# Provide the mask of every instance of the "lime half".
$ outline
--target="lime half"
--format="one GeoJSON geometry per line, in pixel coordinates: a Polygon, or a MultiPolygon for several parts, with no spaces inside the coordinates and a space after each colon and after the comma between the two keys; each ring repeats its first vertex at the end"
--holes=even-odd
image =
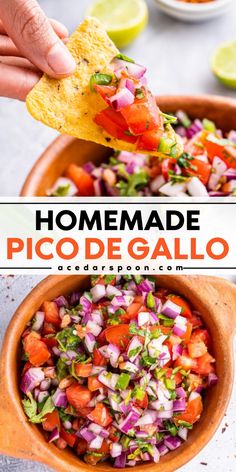
{"type": "Polygon", "coordinates": [[[144,0],[95,0],[90,6],[87,11],[87,15],[95,17],[101,21],[110,37],[114,42],[118,48],[123,48],[129,45],[141,32],[146,26],[148,19],[148,12],[146,4],[144,0]]]}
{"type": "Polygon", "coordinates": [[[236,89],[236,41],[224,43],[217,48],[212,57],[211,62],[212,71],[221,83],[222,82],[226,86],[230,88],[236,89]]]}

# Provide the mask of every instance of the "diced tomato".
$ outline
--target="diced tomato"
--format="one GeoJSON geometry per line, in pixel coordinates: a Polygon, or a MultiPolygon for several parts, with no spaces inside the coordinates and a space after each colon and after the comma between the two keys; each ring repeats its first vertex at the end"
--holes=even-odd
{"type": "Polygon", "coordinates": [[[184,421],[193,424],[197,421],[198,421],[200,417],[203,410],[203,408],[202,399],[200,395],[191,401],[189,401],[186,410],[181,414],[175,417],[174,421],[178,426],[179,421],[184,421]]]}
{"type": "Polygon", "coordinates": [[[162,163],[162,174],[165,180],[168,181],[169,179],[169,171],[174,169],[174,167],[176,164],[176,159],[172,158],[166,158],[162,163]]]}
{"type": "Polygon", "coordinates": [[[98,449],[90,448],[89,446],[88,450],[91,451],[97,452],[99,454],[103,454],[104,456],[108,454],[110,452],[110,448],[108,442],[104,439],[101,447],[98,449]]]}
{"type": "Polygon", "coordinates": [[[182,374],[178,371],[178,373],[177,371],[175,375],[174,373],[174,380],[176,384],[176,386],[177,386],[182,383],[183,379],[183,378],[182,374]]]}
{"type": "Polygon", "coordinates": [[[93,422],[103,427],[106,427],[113,421],[108,409],[103,403],[97,403],[95,407],[92,412],[88,415],[88,418],[93,422]]]}
{"type": "Polygon", "coordinates": [[[109,86],[94,84],[94,88],[97,93],[104,99],[106,103],[109,103],[107,99],[113,96],[116,92],[116,87],[114,86],[109,86]]]}
{"type": "Polygon", "coordinates": [[[42,424],[44,430],[47,431],[52,431],[56,428],[60,429],[60,419],[59,414],[57,410],[54,410],[54,411],[45,415],[45,419],[42,424]]]}
{"type": "MultiPolygon", "coordinates": [[[[56,334],[57,332],[57,327],[51,323],[44,322],[42,330],[42,335],[45,336],[52,334],[56,334]]],[[[58,325],[59,327],[59,324],[58,325]]]]}
{"type": "Polygon", "coordinates": [[[148,396],[146,392],[145,393],[143,399],[141,400],[136,399],[135,401],[135,405],[140,408],[145,409],[148,407],[148,396]]]}
{"type": "MultiPolygon", "coordinates": [[[[100,349],[95,348],[93,352],[93,364],[96,366],[103,366],[107,365],[108,361],[101,353],[99,350],[100,349]]],[[[104,345],[106,342],[105,334],[105,330],[102,332],[104,333],[104,337],[105,341],[101,343],[99,341],[99,344],[104,345]]]]}
{"type": "Polygon", "coordinates": [[[121,434],[114,426],[110,426],[109,431],[109,439],[113,442],[119,442],[119,441],[121,434]]]}
{"type": "Polygon", "coordinates": [[[141,135],[148,131],[151,131],[158,128],[163,128],[163,121],[159,112],[159,109],[156,103],[155,99],[149,91],[147,91],[144,98],[140,99],[136,98],[133,104],[125,107],[120,111],[125,120],[128,126],[128,128],[133,135],[141,135]]]}
{"type": "Polygon", "coordinates": [[[110,108],[107,108],[96,115],[94,120],[97,125],[100,126],[111,136],[124,141],[132,143],[136,143],[138,137],[130,135],[130,133],[127,124],[121,113],[117,112],[110,108]]]}
{"type": "Polygon", "coordinates": [[[160,325],[156,326],[155,325],[153,326],[149,327],[150,331],[154,331],[158,329],[159,330],[163,333],[161,334],[169,335],[172,330],[172,328],[167,326],[160,325]]]}
{"type": "Polygon", "coordinates": [[[77,363],[79,364],[75,364],[75,372],[78,377],[83,377],[85,378],[90,376],[92,369],[92,365],[91,363],[85,364],[81,364],[77,363]]]}
{"type": "Polygon", "coordinates": [[[49,338],[44,338],[40,339],[47,345],[45,346],[52,347],[56,347],[58,344],[57,340],[53,337],[47,337],[49,338]]]}
{"type": "Polygon", "coordinates": [[[86,440],[81,438],[82,439],[79,439],[76,449],[77,454],[80,455],[81,455],[86,453],[88,448],[88,444],[86,440]]]}
{"type": "MultiPolygon", "coordinates": [[[[144,308],[142,303],[137,302],[133,302],[132,304],[127,307],[126,312],[125,314],[120,316],[121,321],[124,322],[124,323],[134,319],[137,318],[139,311],[141,311],[142,307],[144,308]]],[[[145,310],[146,312],[146,309],[145,310]]]]}
{"type": "Polygon", "coordinates": [[[78,436],[77,438],[76,434],[71,433],[65,430],[64,427],[61,426],[60,437],[65,440],[70,447],[74,447],[75,444],[78,439],[78,436]]]}
{"type": "Polygon", "coordinates": [[[229,168],[233,168],[236,169],[236,148],[232,146],[226,146],[224,149],[222,157],[222,159],[229,168]]]}
{"type": "Polygon", "coordinates": [[[32,366],[30,362],[26,362],[22,371],[22,375],[21,373],[22,377],[32,366]]]}
{"type": "Polygon", "coordinates": [[[139,137],[137,144],[137,150],[152,151],[157,151],[159,146],[160,140],[163,135],[163,130],[161,129],[156,129],[158,130],[154,130],[146,132],[139,137]]]}
{"type": "Polygon", "coordinates": [[[159,287],[155,293],[153,294],[163,302],[165,301],[169,293],[168,289],[161,287],[159,287]]]}
{"type": "Polygon", "coordinates": [[[61,438],[60,438],[56,440],[55,443],[58,448],[62,450],[66,448],[67,446],[67,445],[66,441],[61,438]]]}
{"type": "Polygon", "coordinates": [[[40,337],[36,336],[36,333],[32,332],[24,339],[24,347],[25,351],[28,356],[29,362],[34,366],[40,366],[47,362],[51,356],[50,352],[47,347],[43,341],[41,341],[40,337]]]}
{"type": "Polygon", "coordinates": [[[184,174],[192,176],[196,176],[201,180],[204,185],[206,185],[209,179],[211,171],[211,165],[208,163],[203,161],[196,158],[195,158],[190,161],[190,166],[185,169],[184,170],[184,174]]]}
{"type": "Polygon", "coordinates": [[[198,328],[201,326],[202,326],[202,319],[197,315],[192,313],[191,317],[188,317],[188,322],[191,323],[193,329],[198,328]]]}
{"type": "Polygon", "coordinates": [[[187,323],[186,327],[186,331],[181,337],[181,339],[186,343],[188,343],[190,339],[192,331],[192,323],[188,322],[187,323]]]}
{"type": "Polygon", "coordinates": [[[195,342],[189,342],[188,345],[188,351],[191,358],[198,358],[202,356],[207,353],[207,348],[204,342],[202,341],[197,341],[195,342]]]}
{"type": "Polygon", "coordinates": [[[115,326],[111,326],[107,328],[106,327],[105,334],[107,342],[115,344],[122,349],[125,350],[132,336],[129,331],[129,325],[127,324],[122,324],[115,326]]]}
{"type": "Polygon", "coordinates": [[[103,384],[99,381],[97,376],[92,376],[88,378],[88,387],[91,392],[93,392],[103,387],[103,384]]]}
{"type": "Polygon", "coordinates": [[[211,345],[211,339],[209,334],[207,330],[205,329],[198,329],[200,328],[193,330],[190,340],[192,342],[199,341],[203,341],[206,345],[209,348],[211,345]]]}
{"type": "Polygon", "coordinates": [[[188,140],[184,147],[185,151],[192,155],[193,156],[198,156],[204,154],[205,148],[205,140],[209,133],[204,131],[202,131],[193,136],[190,140],[188,140]]]}
{"type": "Polygon", "coordinates": [[[193,359],[189,356],[187,351],[185,350],[184,350],[181,356],[178,357],[175,362],[175,367],[181,367],[185,370],[187,371],[191,369],[191,370],[193,369],[194,370],[198,368],[198,364],[196,359],[193,359]]]}
{"type": "Polygon", "coordinates": [[[200,374],[205,376],[212,372],[214,372],[214,368],[212,364],[213,362],[214,364],[215,360],[208,352],[202,356],[197,359],[197,367],[196,372],[200,374]]]}
{"type": "Polygon", "coordinates": [[[224,145],[221,145],[215,142],[210,139],[208,139],[208,136],[207,136],[204,142],[205,148],[206,149],[209,160],[212,162],[215,156],[218,156],[219,158],[223,159],[223,157],[224,145]]]}
{"type": "Polygon", "coordinates": [[[86,407],[90,400],[91,400],[92,396],[91,392],[84,386],[77,384],[79,383],[75,383],[71,385],[66,389],[66,393],[67,399],[70,405],[72,405],[74,409],[79,411],[82,408],[86,407]]]}
{"type": "Polygon", "coordinates": [[[171,294],[166,298],[169,298],[172,302],[181,307],[181,316],[188,318],[192,317],[192,312],[189,304],[185,299],[178,295],[171,294]]]}
{"type": "Polygon", "coordinates": [[[103,456],[97,455],[96,454],[96,453],[88,453],[84,455],[83,460],[88,464],[94,466],[103,459],[103,456]]]}
{"type": "Polygon", "coordinates": [[[88,415],[92,412],[93,408],[91,407],[83,407],[85,408],[80,408],[79,413],[79,415],[83,418],[87,418],[88,415]]]}
{"type": "Polygon", "coordinates": [[[88,172],[86,172],[83,168],[72,163],[68,167],[66,172],[66,176],[72,180],[75,184],[78,189],[78,195],[81,196],[94,196],[94,181],[93,179],[88,172]]]}
{"type": "Polygon", "coordinates": [[[61,322],[61,319],[59,315],[59,310],[56,303],[52,301],[45,301],[42,306],[42,310],[44,311],[45,315],[45,321],[48,323],[50,323],[56,326],[60,326],[61,322]]]}
{"type": "Polygon", "coordinates": [[[171,346],[173,346],[177,344],[180,344],[182,341],[180,337],[173,334],[171,334],[169,338],[169,342],[171,346]]]}

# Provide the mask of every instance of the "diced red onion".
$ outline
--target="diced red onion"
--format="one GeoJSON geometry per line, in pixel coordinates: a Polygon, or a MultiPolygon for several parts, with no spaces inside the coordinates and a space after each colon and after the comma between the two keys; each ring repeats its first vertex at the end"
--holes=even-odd
{"type": "Polygon", "coordinates": [[[212,163],[212,172],[211,174],[207,185],[210,190],[212,190],[216,189],[220,179],[227,169],[227,166],[224,161],[217,156],[215,156],[212,163]]]}
{"type": "Polygon", "coordinates": [[[173,344],[172,351],[172,359],[175,360],[180,356],[182,355],[183,350],[183,346],[180,344],[175,344],[174,346],[173,344]]]}
{"type": "Polygon", "coordinates": [[[134,103],[134,97],[133,93],[130,92],[128,88],[123,88],[111,97],[107,99],[108,104],[116,111],[119,111],[128,106],[134,103]]]}
{"type": "Polygon", "coordinates": [[[90,162],[86,162],[84,165],[83,163],[83,168],[87,173],[91,174],[96,167],[95,166],[93,162],[89,161],[90,162]]]}
{"type": "Polygon", "coordinates": [[[231,168],[227,169],[224,173],[224,177],[226,177],[227,181],[234,180],[236,179],[236,169],[231,168]]]}
{"type": "Polygon", "coordinates": [[[37,401],[38,401],[38,397],[40,393],[40,390],[37,386],[34,390],[33,395],[34,395],[34,399],[37,401]]]}
{"type": "Polygon", "coordinates": [[[173,334],[177,336],[181,336],[180,337],[186,333],[187,327],[188,326],[180,325],[174,325],[173,330],[173,334]]]}
{"type": "Polygon", "coordinates": [[[187,132],[185,127],[181,126],[177,126],[175,129],[176,133],[183,138],[187,137],[187,132]]]}
{"type": "Polygon", "coordinates": [[[64,296],[62,295],[53,300],[56,304],[58,308],[64,307],[69,308],[69,306],[68,302],[64,296]]]}
{"type": "Polygon", "coordinates": [[[167,400],[164,402],[160,402],[162,401],[158,400],[150,403],[150,407],[158,411],[163,409],[164,407],[164,411],[172,411],[173,409],[173,401],[171,400],[167,400]]]}
{"type": "Polygon", "coordinates": [[[21,382],[20,389],[26,394],[32,391],[35,387],[39,386],[42,381],[44,378],[44,373],[42,369],[41,368],[31,367],[23,376],[21,382]]]}
{"type": "Polygon", "coordinates": [[[90,320],[89,320],[86,327],[88,331],[94,335],[95,337],[99,335],[102,330],[102,327],[90,320]]]}
{"type": "Polygon", "coordinates": [[[119,429],[125,434],[127,434],[131,428],[132,429],[134,427],[140,417],[140,414],[138,410],[133,408],[127,416],[119,425],[119,429]]]}
{"type": "Polygon", "coordinates": [[[96,375],[103,371],[104,371],[104,367],[102,366],[97,366],[93,365],[91,373],[91,375],[96,375]]]}
{"type": "Polygon", "coordinates": [[[118,374],[106,373],[108,372],[104,371],[99,374],[98,379],[102,384],[106,386],[112,390],[116,390],[116,386],[119,376],[118,374]]]}
{"type": "Polygon", "coordinates": [[[60,436],[58,428],[56,428],[58,427],[54,428],[52,432],[50,434],[48,440],[49,443],[53,442],[58,439],[59,439],[60,436]]]}
{"type": "Polygon", "coordinates": [[[68,350],[66,353],[68,358],[71,360],[75,360],[78,355],[78,354],[77,352],[72,350],[68,350]]]}
{"type": "Polygon", "coordinates": [[[72,292],[72,293],[69,298],[70,301],[70,305],[77,305],[80,299],[81,293],[77,291],[76,291],[72,292]]]}
{"type": "Polygon", "coordinates": [[[128,372],[134,373],[134,374],[138,372],[139,369],[138,368],[135,364],[128,361],[122,363],[122,368],[120,367],[121,370],[124,370],[128,372]]]}
{"type": "Polygon", "coordinates": [[[117,468],[124,468],[126,464],[126,454],[127,453],[123,452],[117,457],[116,458],[114,463],[114,467],[117,468]]]}
{"type": "Polygon", "coordinates": [[[176,412],[182,412],[186,410],[186,402],[184,398],[181,399],[175,400],[174,399],[173,406],[173,411],[176,412]]]}
{"type": "Polygon", "coordinates": [[[236,143],[236,132],[235,130],[231,130],[228,134],[228,139],[232,141],[234,143],[236,143]]]}
{"type": "Polygon", "coordinates": [[[96,449],[100,449],[102,445],[103,441],[103,438],[99,436],[95,437],[90,443],[90,448],[96,449]]]}
{"type": "Polygon", "coordinates": [[[47,391],[41,391],[38,396],[37,400],[40,404],[41,403],[49,396],[49,392],[47,391]]]}
{"type": "Polygon", "coordinates": [[[168,448],[170,450],[174,450],[178,448],[181,444],[181,440],[178,437],[170,436],[164,439],[164,443],[168,448]]]}
{"type": "Polygon", "coordinates": [[[110,450],[111,457],[115,458],[121,455],[122,451],[122,445],[118,443],[112,443],[111,452],[110,450]]]}
{"type": "Polygon", "coordinates": [[[162,456],[168,453],[169,451],[169,450],[165,444],[164,445],[164,441],[162,444],[158,445],[158,449],[160,454],[160,456],[162,456]]]}
{"type": "Polygon", "coordinates": [[[95,303],[99,301],[102,298],[106,296],[106,289],[105,285],[100,284],[96,284],[95,286],[91,288],[90,292],[92,296],[92,301],[95,303]]]}
{"type": "Polygon", "coordinates": [[[218,378],[215,373],[209,373],[208,378],[208,386],[213,386],[217,384],[218,380],[218,378]]]}
{"type": "Polygon", "coordinates": [[[162,314],[163,314],[168,317],[174,319],[179,315],[180,315],[182,309],[180,306],[168,299],[164,304],[162,307],[162,314]]]}
{"type": "Polygon", "coordinates": [[[159,451],[156,446],[153,446],[152,449],[152,453],[153,461],[156,463],[158,463],[160,459],[160,455],[159,451]]]}
{"type": "Polygon", "coordinates": [[[139,312],[138,315],[138,326],[142,326],[147,323],[149,322],[149,312],[139,312]]]}
{"type": "Polygon", "coordinates": [[[42,380],[42,382],[40,384],[40,390],[43,391],[47,391],[50,387],[51,383],[51,379],[49,378],[42,380]]]}
{"type": "Polygon", "coordinates": [[[76,324],[78,324],[81,320],[81,318],[77,315],[71,315],[70,318],[71,316],[71,321],[76,324]]]}
{"type": "Polygon", "coordinates": [[[193,177],[187,181],[187,189],[189,194],[194,197],[194,196],[199,197],[208,197],[208,192],[204,184],[202,183],[198,177],[193,177]]]}
{"type": "Polygon", "coordinates": [[[131,62],[126,61],[121,59],[115,58],[112,62],[114,66],[114,71],[117,78],[121,78],[122,74],[122,71],[124,71],[131,77],[137,79],[141,79],[145,73],[146,72],[146,68],[144,66],[131,62]]]}
{"type": "Polygon", "coordinates": [[[117,345],[110,343],[107,347],[107,353],[109,356],[110,363],[113,367],[117,367],[118,363],[118,359],[120,355],[120,351],[117,345]]]}
{"type": "Polygon", "coordinates": [[[173,411],[171,410],[167,410],[169,411],[162,410],[164,411],[158,411],[157,414],[157,418],[165,419],[169,419],[172,418],[173,414],[173,411]]]}
{"type": "Polygon", "coordinates": [[[107,285],[106,289],[106,293],[107,297],[116,296],[121,296],[122,294],[123,293],[114,286],[112,285],[107,285]]]}
{"type": "Polygon", "coordinates": [[[42,328],[44,321],[45,316],[44,312],[38,311],[35,315],[35,320],[32,325],[32,330],[36,331],[37,333],[42,328]]]}
{"type": "Polygon", "coordinates": [[[141,293],[146,292],[148,293],[154,291],[155,287],[155,284],[148,280],[149,279],[143,279],[139,285],[137,285],[137,289],[138,293],[143,294],[141,293]]]}
{"type": "Polygon", "coordinates": [[[157,417],[157,412],[155,411],[150,410],[146,410],[142,417],[137,421],[136,426],[143,426],[153,424],[153,423],[157,417]],[[154,413],[154,417],[153,415],[154,413]]]}
{"type": "Polygon", "coordinates": [[[96,342],[95,336],[91,333],[87,333],[85,336],[84,341],[84,343],[89,353],[93,352],[96,342]]]}
{"type": "Polygon", "coordinates": [[[151,312],[149,314],[149,319],[151,324],[153,325],[157,323],[158,323],[158,317],[155,313],[151,312]]]}
{"type": "Polygon", "coordinates": [[[132,302],[134,298],[135,297],[127,296],[116,296],[112,299],[111,304],[118,307],[125,306],[125,307],[129,306],[132,302]]]}
{"type": "Polygon", "coordinates": [[[70,430],[68,429],[72,429],[72,424],[69,420],[65,420],[67,421],[64,421],[63,425],[65,429],[70,430]]]}
{"type": "Polygon", "coordinates": [[[139,354],[143,348],[143,346],[138,337],[136,336],[134,336],[130,342],[128,347],[128,351],[127,353],[128,357],[131,362],[135,362],[134,361],[139,354]],[[133,355],[129,354],[132,352],[130,351],[136,350],[137,348],[137,353],[133,355]]]}
{"type": "Polygon", "coordinates": [[[187,440],[188,433],[188,429],[183,427],[180,427],[178,431],[178,436],[185,441],[187,440]]]}
{"type": "Polygon", "coordinates": [[[86,427],[82,428],[79,432],[79,435],[89,443],[97,437],[94,433],[95,432],[93,432],[86,427]]]}
{"type": "Polygon", "coordinates": [[[190,402],[194,400],[199,397],[200,397],[200,394],[195,391],[191,392],[191,393],[189,397],[189,402],[190,402]]]}
{"type": "Polygon", "coordinates": [[[101,428],[103,427],[95,423],[90,423],[88,427],[88,430],[92,432],[93,434],[94,432],[94,436],[99,435],[100,435],[101,432],[103,428],[101,428]]]}
{"type": "Polygon", "coordinates": [[[58,407],[66,408],[67,406],[67,399],[65,391],[64,391],[59,388],[57,388],[57,389],[53,395],[52,398],[52,400],[55,406],[58,407]]]}
{"type": "Polygon", "coordinates": [[[177,387],[175,391],[177,396],[177,397],[181,398],[185,398],[186,397],[186,393],[183,387],[177,387]]]}

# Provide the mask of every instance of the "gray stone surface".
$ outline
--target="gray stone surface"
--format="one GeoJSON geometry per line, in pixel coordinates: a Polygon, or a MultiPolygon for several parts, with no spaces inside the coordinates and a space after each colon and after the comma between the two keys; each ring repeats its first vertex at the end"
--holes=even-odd
{"type": "MultiPolygon", "coordinates": [[[[150,19],[149,26],[139,39],[126,52],[138,61],[148,66],[149,81],[153,90],[160,94],[189,94],[210,93],[228,95],[236,98],[236,92],[228,91],[216,82],[209,69],[209,56],[216,46],[224,40],[235,39],[236,1],[231,13],[211,22],[193,25],[176,22],[158,12],[152,0],[148,0],[150,11],[150,19]]],[[[56,136],[56,132],[36,122],[27,114],[24,104],[6,99],[0,99],[0,142],[1,146],[0,155],[1,160],[0,189],[1,195],[17,195],[28,172],[37,158],[51,140],[56,136]]],[[[235,440],[235,415],[236,405],[235,390],[226,415],[217,433],[207,447],[189,464],[182,468],[182,472],[203,471],[214,472],[218,470],[225,472],[233,472],[235,468],[236,447],[235,440]]],[[[0,295],[1,299],[0,318],[0,332],[1,340],[13,312],[30,289],[39,281],[41,277],[25,276],[1,277],[0,282],[0,295]]],[[[64,22],[71,32],[83,17],[86,8],[89,2],[85,0],[41,0],[40,3],[48,15],[64,22]]],[[[49,470],[41,465],[6,457],[0,456],[0,470],[6,472],[41,472],[49,470]]]]}

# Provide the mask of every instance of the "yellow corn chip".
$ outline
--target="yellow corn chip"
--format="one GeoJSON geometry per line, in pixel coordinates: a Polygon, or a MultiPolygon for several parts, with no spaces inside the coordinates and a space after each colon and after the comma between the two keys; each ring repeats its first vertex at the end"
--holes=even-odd
{"type": "MultiPolygon", "coordinates": [[[[77,67],[75,73],[70,77],[58,80],[50,78],[45,74],[38,83],[28,95],[26,101],[27,108],[34,118],[57,130],[61,133],[67,134],[82,139],[95,142],[114,149],[135,152],[135,145],[114,138],[110,136],[100,127],[94,122],[94,118],[97,113],[104,109],[104,100],[96,93],[91,91],[89,85],[91,76],[95,73],[113,74],[109,64],[119,52],[106,33],[100,22],[93,18],[89,18],[84,21],[72,35],[68,41],[67,46],[76,61],[77,67]]],[[[175,143],[176,137],[173,129],[170,126],[165,135],[175,143]]],[[[176,147],[181,147],[178,143],[176,147]]],[[[179,152],[183,152],[181,148],[179,152]]]]}

